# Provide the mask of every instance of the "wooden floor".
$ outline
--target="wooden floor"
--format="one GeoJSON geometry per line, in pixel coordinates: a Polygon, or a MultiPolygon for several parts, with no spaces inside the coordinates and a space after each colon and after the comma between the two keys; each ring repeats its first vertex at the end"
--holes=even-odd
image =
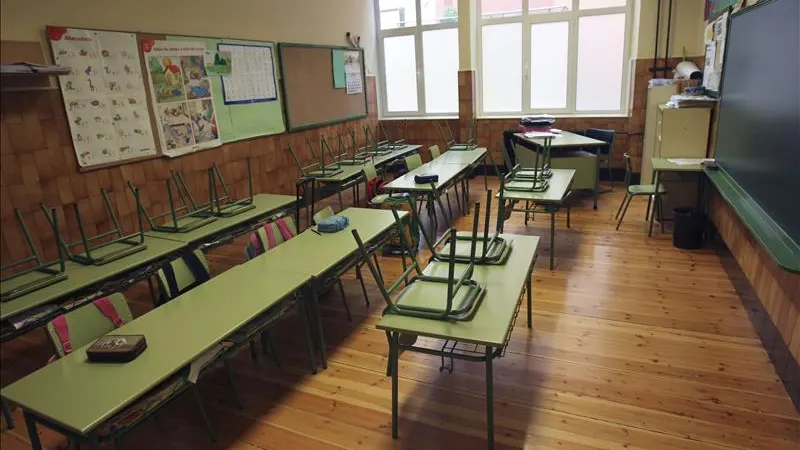
{"type": "MultiPolygon", "coordinates": [[[[567,230],[563,215],[557,222],[556,270],[547,270],[549,222],[543,215],[525,227],[516,212],[505,231],[544,237],[534,275],[534,329],[528,330],[520,319],[505,356],[495,363],[496,440],[498,449],[740,449],[797,450],[800,446],[800,418],[780,383],[714,250],[687,252],[672,248],[670,234],[646,238],[643,200],[635,199],[621,229],[615,232],[613,216],[623,196],[619,185],[612,194],[602,194],[597,212],[586,197],[572,211],[572,229],[567,230]]],[[[233,365],[245,408],[239,411],[222,373],[213,373],[199,385],[221,440],[210,444],[190,397],[181,398],[124,439],[126,449],[400,449],[485,449],[484,366],[457,361],[454,374],[439,372],[440,358],[414,354],[400,356],[400,440],[390,439],[390,381],[385,375],[387,345],[384,333],[374,328],[383,306],[372,280],[367,280],[372,304],[366,308],[357,281],[349,273],[344,282],[354,322],[348,324],[339,296],[334,292],[321,300],[330,361],[327,371],[310,376],[305,348],[296,318],[290,317],[273,332],[282,366],[262,357],[254,364],[246,351],[236,356],[233,365]]],[[[3,385],[43,365],[50,353],[42,331],[36,331],[2,346],[3,385]]],[[[216,273],[244,260],[241,243],[216,250],[210,259],[216,273]]],[[[0,435],[1,450],[30,448],[19,411],[13,412],[19,426],[0,435]]],[[[145,287],[138,286],[128,292],[136,315],[150,309],[145,287]]],[[[41,433],[47,449],[65,445],[65,440],[47,429],[41,433]]],[[[385,274],[399,274],[399,259],[385,257],[380,260],[385,274]]],[[[483,179],[473,181],[472,200],[482,200],[483,179]]],[[[472,221],[461,217],[456,226],[465,230],[472,221]]]]}

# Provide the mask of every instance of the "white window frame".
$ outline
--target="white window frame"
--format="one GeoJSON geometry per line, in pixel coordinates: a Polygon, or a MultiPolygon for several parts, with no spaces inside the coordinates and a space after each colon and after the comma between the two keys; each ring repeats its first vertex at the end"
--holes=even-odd
{"type": "Polygon", "coordinates": [[[631,41],[635,0],[627,0],[626,6],[595,9],[579,10],[579,0],[572,0],[572,11],[532,14],[528,12],[529,0],[522,0],[522,14],[518,16],[486,18],[482,17],[480,0],[474,0],[478,2],[476,8],[477,20],[477,42],[475,43],[477,51],[477,83],[479,117],[516,117],[526,114],[548,113],[558,116],[581,116],[585,117],[612,116],[628,116],[631,85],[630,75],[631,71],[631,41]],[[576,110],[578,54],[578,22],[581,17],[607,15],[625,13],[625,31],[620,106],[619,110],[576,110]],[[482,49],[482,32],[485,25],[521,23],[522,27],[522,111],[485,112],[483,105],[483,89],[482,70],[483,66],[482,49]],[[535,23],[569,22],[567,82],[567,106],[563,108],[531,108],[530,70],[531,66],[531,26],[535,23]]]}
{"type": "MultiPolygon", "coordinates": [[[[377,31],[377,41],[376,45],[378,57],[379,73],[386,74],[384,51],[384,38],[413,35],[415,39],[416,79],[417,83],[417,111],[402,111],[390,112],[387,108],[387,100],[386,79],[383,75],[379,77],[379,109],[381,118],[414,117],[457,117],[459,113],[457,101],[455,111],[444,113],[426,113],[425,108],[425,74],[423,64],[423,49],[422,34],[426,31],[450,29],[458,29],[458,20],[446,23],[422,25],[422,15],[421,0],[416,0],[416,25],[385,30],[381,30],[380,15],[380,0],[374,0],[375,23],[377,31]]],[[[459,52],[458,46],[452,51],[459,52]]]]}

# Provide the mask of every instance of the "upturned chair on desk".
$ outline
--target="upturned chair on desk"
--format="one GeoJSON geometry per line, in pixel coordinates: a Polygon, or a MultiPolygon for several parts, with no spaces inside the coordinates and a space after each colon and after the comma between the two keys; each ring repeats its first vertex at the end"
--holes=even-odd
{"type": "Polygon", "coordinates": [[[661,197],[667,193],[663,185],[659,186],[658,194],[656,192],[655,185],[651,184],[645,185],[631,185],[632,171],[632,160],[629,153],[625,153],[624,157],[626,169],[625,177],[626,195],[621,204],[615,217],[618,221],[616,228],[618,230],[624,218],[625,214],[632,199],[636,196],[648,195],[648,203],[645,218],[649,218],[651,203],[655,197],[655,201],[654,208],[658,208],[656,211],[661,224],[662,232],[664,231],[664,224],[661,197]]]}

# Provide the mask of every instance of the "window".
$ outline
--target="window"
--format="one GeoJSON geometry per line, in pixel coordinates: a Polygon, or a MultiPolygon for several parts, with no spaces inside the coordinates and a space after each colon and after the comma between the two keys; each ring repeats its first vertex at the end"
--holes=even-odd
{"type": "Polygon", "coordinates": [[[479,90],[479,108],[483,115],[503,115],[545,112],[557,114],[621,114],[626,112],[628,91],[627,86],[633,0],[478,0],[479,90]]]}
{"type": "Polygon", "coordinates": [[[376,17],[379,28],[379,56],[382,76],[380,82],[382,115],[387,116],[438,115],[454,115],[458,113],[458,71],[459,65],[457,0],[376,0],[376,17]]]}

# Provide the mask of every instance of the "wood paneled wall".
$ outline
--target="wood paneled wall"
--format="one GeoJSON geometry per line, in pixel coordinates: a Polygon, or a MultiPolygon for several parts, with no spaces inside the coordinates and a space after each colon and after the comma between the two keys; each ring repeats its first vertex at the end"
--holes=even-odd
{"type": "MultiPolygon", "coordinates": [[[[125,183],[130,180],[141,189],[142,203],[152,215],[168,211],[165,182],[171,170],[180,171],[184,176],[194,197],[208,199],[207,169],[214,161],[218,164],[233,195],[239,197],[247,195],[247,159],[251,161],[254,192],[294,194],[298,171],[286,147],[291,141],[306,163],[312,158],[304,142],[307,137],[318,143],[319,136],[335,137],[337,131],[344,133],[351,127],[360,127],[364,123],[377,124],[377,104],[374,76],[367,76],[368,118],[296,133],[285,133],[226,144],[220,147],[172,159],[160,158],[82,173],[78,169],[60,93],[56,90],[17,92],[1,92],[0,97],[0,200],[0,256],[4,264],[27,256],[27,247],[14,219],[14,207],[22,210],[29,228],[35,233],[37,247],[51,253],[56,248],[44,217],[38,210],[40,201],[57,209],[60,219],[64,221],[66,206],[77,202],[87,232],[90,236],[109,229],[109,221],[100,196],[100,187],[108,190],[126,232],[134,231],[135,204],[125,183]]],[[[71,210],[62,229],[70,238],[76,238],[78,229],[71,210]]]]}
{"type": "MultiPolygon", "coordinates": [[[[652,78],[650,70],[653,64],[653,59],[637,59],[634,65],[634,80],[632,106],[629,117],[590,117],[558,118],[555,127],[567,130],[579,130],[589,128],[613,129],[617,131],[614,144],[612,166],[619,169],[624,169],[623,153],[629,152],[633,159],[634,172],[640,171],[641,163],[648,82],[652,78]]],[[[477,101],[478,79],[474,70],[461,70],[459,74],[459,119],[448,119],[454,134],[459,135],[462,140],[466,138],[466,131],[470,121],[477,111],[477,101]]],[[[503,131],[516,127],[518,119],[477,119],[478,134],[478,145],[489,148],[498,164],[502,163],[502,156],[499,152],[499,142],[503,131]]],[[[437,124],[438,120],[413,119],[408,122],[409,136],[414,142],[424,145],[423,155],[427,155],[427,147],[436,144],[443,146],[444,142],[438,130],[437,124]]],[[[666,61],[668,66],[673,67],[682,59],[671,58],[666,61]]],[[[702,67],[703,57],[690,57],[689,59],[702,67]]],[[[397,120],[385,120],[392,128],[397,120]]],[[[662,59],[658,65],[664,65],[662,59]]]]}
{"type": "Polygon", "coordinates": [[[764,308],[795,360],[800,362],[800,274],[793,274],[778,267],[772,259],[762,248],[751,233],[728,204],[713,188],[709,205],[709,214],[720,235],[735,258],[761,302],[764,308]]]}

